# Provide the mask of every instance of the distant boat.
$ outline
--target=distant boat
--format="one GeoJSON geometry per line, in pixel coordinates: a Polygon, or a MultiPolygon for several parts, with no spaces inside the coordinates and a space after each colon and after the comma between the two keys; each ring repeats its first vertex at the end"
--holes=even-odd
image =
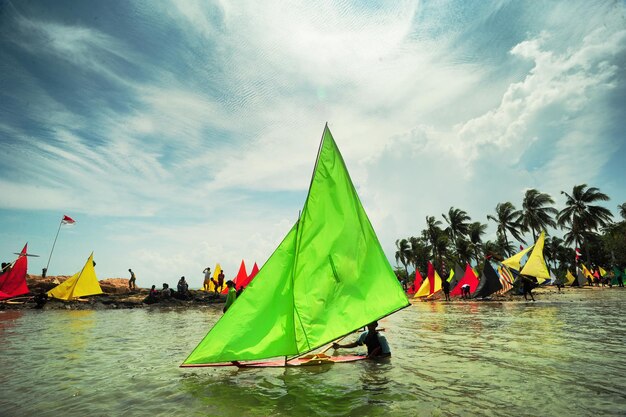
{"type": "Polygon", "coordinates": [[[422,283],[418,290],[415,293],[414,298],[419,298],[426,297],[430,298],[436,295],[442,288],[442,281],[440,277],[431,262],[429,261],[427,265],[428,269],[427,273],[427,277],[422,283]]]}
{"type": "Polygon", "coordinates": [[[466,264],[466,268],[465,272],[463,276],[452,289],[450,293],[450,297],[458,296],[462,296],[462,286],[466,284],[470,285],[470,294],[475,291],[478,286],[479,282],[477,277],[474,272],[473,268],[468,264],[466,264]]]}
{"type": "Polygon", "coordinates": [[[416,267],[415,274],[415,278],[413,283],[407,292],[410,295],[414,295],[418,290],[421,286],[423,281],[423,278],[420,273],[418,269],[416,267]]]}
{"type": "MultiPolygon", "coordinates": [[[[243,293],[219,320],[187,358],[181,366],[186,367],[234,365],[241,366],[280,366],[299,365],[310,361],[297,358],[409,305],[408,300],[383,251],[358,197],[330,130],[326,125],[323,135],[308,195],[300,217],[243,293]],[[280,358],[280,360],[266,361],[271,358],[280,358]]],[[[361,355],[337,361],[363,359],[361,355]]],[[[332,357],[322,362],[335,363],[332,357]]]]}
{"type": "Polygon", "coordinates": [[[499,277],[496,272],[491,265],[490,260],[485,260],[485,262],[480,280],[475,292],[471,294],[471,298],[485,298],[503,289],[503,287],[499,277]]]}
{"type": "Polygon", "coordinates": [[[103,293],[97,279],[93,262],[93,251],[81,271],[78,272],[71,277],[46,293],[51,297],[67,301],[75,300],[85,296],[101,294],[103,293]]]}
{"type": "Polygon", "coordinates": [[[5,300],[29,293],[26,281],[27,267],[27,244],[26,244],[14,262],[8,266],[8,269],[0,275],[0,300],[5,300]]]}
{"type": "Polygon", "coordinates": [[[528,276],[536,278],[539,284],[541,284],[546,280],[551,278],[548,268],[543,255],[543,251],[545,238],[545,233],[543,230],[533,246],[533,249],[520,273],[522,275],[528,276]]]}

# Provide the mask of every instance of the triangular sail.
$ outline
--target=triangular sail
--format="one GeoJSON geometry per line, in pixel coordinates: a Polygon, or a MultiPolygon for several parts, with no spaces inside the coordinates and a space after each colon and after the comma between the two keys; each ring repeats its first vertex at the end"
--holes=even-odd
{"type": "Polygon", "coordinates": [[[581,264],[582,271],[583,275],[585,278],[589,278],[593,280],[594,276],[593,275],[589,270],[584,264],[581,264]]]}
{"type": "Polygon", "coordinates": [[[498,270],[498,273],[500,277],[500,281],[502,286],[502,290],[498,293],[504,294],[512,289],[515,279],[512,274],[512,273],[506,265],[502,265],[498,270]]]}
{"type": "Polygon", "coordinates": [[[188,366],[233,361],[265,359],[273,357],[303,354],[409,305],[408,301],[383,251],[358,197],[330,131],[326,127],[306,202],[300,218],[259,272],[254,280],[184,362],[183,366],[188,366]]]}
{"type": "Polygon", "coordinates": [[[412,285],[408,290],[407,293],[411,295],[416,293],[421,286],[423,281],[423,278],[420,273],[418,269],[416,267],[415,273],[415,277],[414,281],[412,285]]]}
{"type": "Polygon", "coordinates": [[[573,286],[584,286],[587,282],[587,281],[581,269],[579,268],[577,268],[577,278],[573,286]]]}
{"type": "Polygon", "coordinates": [[[531,245],[531,246],[523,250],[509,258],[502,261],[502,265],[503,264],[510,268],[515,270],[516,271],[520,271],[521,267],[521,261],[523,258],[529,251],[533,249],[534,245],[531,245]]]}
{"type": "Polygon", "coordinates": [[[442,289],[442,279],[439,275],[437,271],[435,269],[434,274],[434,278],[435,279],[430,282],[430,292],[428,296],[429,299],[436,298],[439,294],[442,289]]]}
{"type": "Polygon", "coordinates": [[[537,278],[539,284],[550,278],[550,276],[543,254],[543,250],[545,238],[545,232],[542,231],[534,246],[533,250],[524,266],[520,272],[522,275],[531,276],[537,278]]]}
{"type": "Polygon", "coordinates": [[[65,300],[70,300],[85,296],[101,294],[103,293],[97,279],[93,263],[93,253],[92,253],[81,271],[71,277],[48,292],[48,295],[55,298],[65,300]]]}
{"type": "Polygon", "coordinates": [[[240,266],[237,276],[235,277],[233,281],[235,282],[236,286],[236,290],[240,290],[243,286],[244,289],[248,284],[248,275],[246,269],[244,260],[242,260],[240,266]]]}
{"type": "Polygon", "coordinates": [[[450,280],[449,278],[450,289],[453,289],[462,278],[463,278],[464,272],[460,265],[459,264],[455,264],[454,270],[454,274],[450,280]]]}
{"type": "Polygon", "coordinates": [[[473,298],[484,298],[498,291],[502,290],[502,285],[497,274],[487,259],[484,266],[482,275],[478,286],[476,290],[472,295],[473,298]]]}
{"type": "Polygon", "coordinates": [[[27,244],[26,244],[19,255],[17,259],[9,269],[0,275],[0,300],[3,300],[15,297],[29,293],[26,281],[27,265],[27,244]]]}
{"type": "MultiPolygon", "coordinates": [[[[238,279],[236,287],[238,291],[240,289],[242,288],[246,288],[257,274],[259,271],[259,269],[256,262],[255,262],[250,274],[244,279],[242,279],[241,282],[238,279]]],[[[241,269],[240,267],[240,271],[241,273],[241,269]]]]}
{"type": "Polygon", "coordinates": [[[566,280],[565,285],[571,286],[575,281],[576,279],[568,269],[566,275],[566,280]]]}
{"type": "MultiPolygon", "coordinates": [[[[437,281],[438,275],[435,270],[430,260],[427,265],[427,277],[422,283],[419,288],[415,293],[414,298],[426,297],[433,294],[437,285],[437,281]]],[[[442,289],[441,288],[441,278],[439,278],[438,283],[438,290],[442,289]]]]}
{"type": "Polygon", "coordinates": [[[470,293],[474,292],[478,286],[479,282],[473,270],[469,264],[467,264],[465,272],[463,276],[459,282],[455,285],[450,293],[450,296],[462,296],[462,291],[461,287],[465,284],[470,285],[470,293]]]}

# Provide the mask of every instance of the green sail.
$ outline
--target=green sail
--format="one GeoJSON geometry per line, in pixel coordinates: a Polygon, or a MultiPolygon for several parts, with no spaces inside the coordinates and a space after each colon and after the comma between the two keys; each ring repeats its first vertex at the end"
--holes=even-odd
{"type": "Polygon", "coordinates": [[[307,199],[300,218],[248,287],[227,312],[215,325],[182,365],[198,365],[232,361],[254,360],[303,354],[410,304],[394,274],[363,208],[332,135],[326,126],[307,199]]]}

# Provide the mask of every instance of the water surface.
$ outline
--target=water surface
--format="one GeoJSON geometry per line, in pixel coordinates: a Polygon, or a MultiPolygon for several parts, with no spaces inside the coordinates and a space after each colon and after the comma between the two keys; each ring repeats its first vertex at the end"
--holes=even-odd
{"type": "Polygon", "coordinates": [[[380,322],[393,350],[392,359],[381,363],[365,361],[321,367],[262,369],[211,368],[179,369],[180,364],[222,313],[217,307],[189,310],[28,311],[0,311],[0,415],[29,416],[139,415],[290,416],[326,415],[421,416],[481,415],[510,416],[566,415],[570,416],[623,415],[626,411],[626,331],[623,326],[625,291],[615,290],[569,292],[538,303],[417,303],[380,322]]]}

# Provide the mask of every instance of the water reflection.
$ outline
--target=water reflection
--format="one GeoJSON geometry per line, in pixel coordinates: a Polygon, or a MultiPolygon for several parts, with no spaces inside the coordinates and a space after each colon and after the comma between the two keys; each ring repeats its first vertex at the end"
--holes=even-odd
{"type": "Polygon", "coordinates": [[[295,368],[257,369],[217,368],[183,369],[177,368],[221,314],[208,308],[195,310],[31,311],[0,313],[0,383],[1,414],[50,416],[63,415],[175,415],[180,414],[195,415],[245,416],[434,415],[620,415],[626,407],[626,328],[622,325],[624,292],[613,291],[598,295],[591,293],[582,301],[564,298],[558,302],[516,303],[458,302],[417,303],[380,322],[392,350],[392,358],[384,362],[359,361],[354,363],[295,368]]]}

